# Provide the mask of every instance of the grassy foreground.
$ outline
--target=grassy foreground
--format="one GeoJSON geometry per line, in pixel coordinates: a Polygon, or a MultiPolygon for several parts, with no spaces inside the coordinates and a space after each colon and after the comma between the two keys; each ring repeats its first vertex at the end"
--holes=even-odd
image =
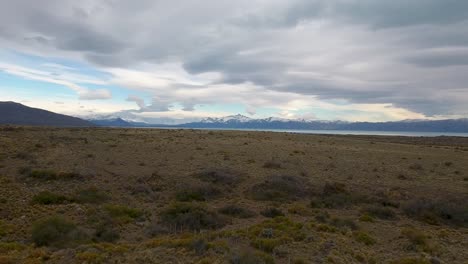
{"type": "Polygon", "coordinates": [[[62,129],[15,127],[0,127],[0,263],[301,263],[382,263],[407,264],[468,263],[468,143],[468,139],[447,137],[437,138],[423,138],[309,135],[263,132],[172,130],[142,129],[62,129]]]}

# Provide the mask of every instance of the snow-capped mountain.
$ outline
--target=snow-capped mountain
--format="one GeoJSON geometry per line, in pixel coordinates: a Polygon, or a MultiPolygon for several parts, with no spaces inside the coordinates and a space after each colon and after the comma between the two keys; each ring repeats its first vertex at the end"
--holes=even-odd
{"type": "Polygon", "coordinates": [[[200,123],[218,123],[237,122],[248,122],[253,120],[253,119],[243,115],[239,114],[235,115],[232,115],[224,117],[218,118],[210,118],[212,117],[206,118],[201,120],[200,123]]]}
{"type": "Polygon", "coordinates": [[[271,129],[294,130],[329,130],[382,131],[434,132],[455,132],[468,133],[468,119],[436,120],[407,120],[392,122],[355,122],[299,119],[287,119],[272,117],[257,119],[238,114],[219,118],[205,118],[199,121],[186,121],[180,120],[168,122],[157,122],[164,119],[154,119],[149,122],[141,122],[113,116],[108,119],[87,119],[97,125],[103,126],[126,127],[163,127],[186,128],[227,129],[271,129]]]}

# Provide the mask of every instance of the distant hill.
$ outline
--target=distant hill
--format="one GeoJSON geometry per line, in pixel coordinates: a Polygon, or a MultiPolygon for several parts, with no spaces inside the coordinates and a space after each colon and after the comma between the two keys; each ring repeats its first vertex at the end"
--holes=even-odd
{"type": "Polygon", "coordinates": [[[91,122],[96,125],[100,126],[113,127],[151,127],[151,125],[147,123],[130,121],[125,120],[121,118],[112,118],[110,119],[98,119],[88,120],[91,122]]]}
{"type": "Polygon", "coordinates": [[[0,125],[6,125],[4,124],[15,125],[44,126],[69,127],[91,127],[96,125],[91,122],[74,117],[69,116],[55,113],[48,111],[40,109],[28,107],[24,105],[18,103],[12,102],[0,102],[0,125]]]}

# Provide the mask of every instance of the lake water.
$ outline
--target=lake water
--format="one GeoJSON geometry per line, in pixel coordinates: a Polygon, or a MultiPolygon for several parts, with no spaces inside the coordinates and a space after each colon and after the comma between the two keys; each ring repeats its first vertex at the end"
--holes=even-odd
{"type": "MultiPolygon", "coordinates": [[[[210,130],[243,131],[262,131],[275,132],[290,133],[313,134],[319,134],[342,135],[370,135],[393,136],[398,136],[421,137],[430,137],[447,136],[464,137],[468,137],[468,133],[461,133],[439,132],[416,132],[394,131],[354,131],[332,130],[298,130],[276,129],[239,129],[231,128],[227,129],[221,128],[192,128],[199,130],[210,130]]],[[[180,128],[172,128],[162,127],[162,129],[182,129],[180,128]]],[[[193,129],[191,128],[181,128],[184,129],[193,129]]]]}

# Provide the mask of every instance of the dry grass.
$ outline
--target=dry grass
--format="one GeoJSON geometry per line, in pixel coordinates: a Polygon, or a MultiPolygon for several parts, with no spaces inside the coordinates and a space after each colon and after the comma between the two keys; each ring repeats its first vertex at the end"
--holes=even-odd
{"type": "Polygon", "coordinates": [[[137,129],[73,129],[0,127],[0,263],[36,263],[44,261],[53,263],[378,263],[463,263],[468,257],[464,242],[468,240],[466,177],[468,169],[468,140],[461,138],[423,138],[309,135],[257,132],[137,129]]]}

